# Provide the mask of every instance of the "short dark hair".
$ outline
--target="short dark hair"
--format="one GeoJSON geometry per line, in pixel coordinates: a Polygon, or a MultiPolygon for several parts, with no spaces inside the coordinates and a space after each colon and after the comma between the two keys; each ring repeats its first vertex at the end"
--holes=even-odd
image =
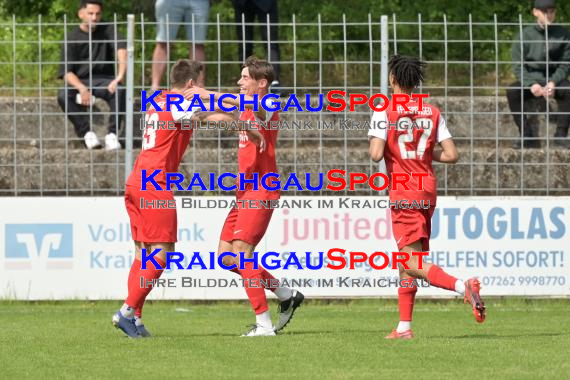
{"type": "Polygon", "coordinates": [[[542,11],[545,11],[549,9],[555,9],[556,7],[555,0],[535,0],[533,8],[538,9],[542,11]]]}
{"type": "Polygon", "coordinates": [[[80,3],[79,9],[83,9],[83,8],[87,7],[88,4],[94,4],[99,5],[103,10],[103,1],[101,0],[81,0],[80,3]]]}
{"type": "Polygon", "coordinates": [[[172,88],[181,88],[186,85],[189,80],[197,81],[200,74],[204,70],[204,65],[200,62],[187,59],[179,59],[172,67],[170,75],[170,84],[172,88]]]}
{"type": "Polygon", "coordinates": [[[399,86],[407,89],[411,89],[419,86],[424,79],[424,69],[427,64],[419,59],[412,57],[400,55],[394,55],[389,62],[389,71],[394,77],[399,86]]]}
{"type": "Polygon", "coordinates": [[[249,56],[241,68],[248,68],[249,74],[254,80],[266,79],[268,83],[267,86],[268,88],[274,80],[275,75],[273,67],[269,62],[260,59],[255,56],[249,56]]]}

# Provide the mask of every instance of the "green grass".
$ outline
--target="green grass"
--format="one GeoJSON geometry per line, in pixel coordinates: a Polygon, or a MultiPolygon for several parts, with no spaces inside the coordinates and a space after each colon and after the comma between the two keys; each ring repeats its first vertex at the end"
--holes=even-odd
{"type": "MultiPolygon", "coordinates": [[[[325,378],[329,379],[396,378],[446,379],[451,378],[566,378],[570,372],[570,362],[566,359],[570,345],[569,300],[549,300],[495,299],[487,302],[489,313],[487,322],[478,326],[466,306],[457,300],[433,301],[419,299],[415,308],[414,332],[417,338],[412,341],[387,341],[383,339],[398,319],[396,300],[315,301],[307,303],[300,308],[289,326],[278,337],[256,338],[239,338],[254,317],[244,302],[222,302],[206,304],[187,302],[153,302],[145,307],[145,324],[154,335],[152,339],[129,340],[110,324],[111,315],[120,302],[0,302],[0,378],[136,378],[170,378],[177,377],[201,379],[220,378],[279,379],[325,378]]],[[[276,305],[272,302],[271,308],[275,313],[276,305]]]]}

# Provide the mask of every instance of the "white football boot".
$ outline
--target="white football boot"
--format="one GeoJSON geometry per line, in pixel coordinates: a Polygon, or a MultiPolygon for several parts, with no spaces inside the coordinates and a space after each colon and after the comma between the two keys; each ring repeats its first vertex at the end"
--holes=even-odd
{"type": "Polygon", "coordinates": [[[252,325],[250,330],[246,333],[240,336],[245,337],[266,336],[276,336],[275,332],[272,327],[268,328],[255,324],[256,325],[252,325]]]}

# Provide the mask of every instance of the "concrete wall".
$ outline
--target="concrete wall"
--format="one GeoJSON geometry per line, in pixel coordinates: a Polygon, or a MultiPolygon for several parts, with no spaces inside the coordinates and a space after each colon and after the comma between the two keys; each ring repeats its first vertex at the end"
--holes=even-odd
{"type": "MultiPolygon", "coordinates": [[[[16,186],[19,194],[35,194],[43,188],[44,194],[120,194],[124,181],[124,152],[87,151],[79,139],[68,141],[66,150],[65,138],[75,138],[72,124],[66,123],[55,99],[47,98],[40,103],[34,98],[17,98],[15,106],[16,128],[14,132],[14,104],[11,98],[0,98],[0,122],[4,129],[0,142],[0,195],[14,194],[16,186]],[[43,116],[33,115],[41,110],[43,116]],[[17,139],[14,151],[14,135],[17,139]]],[[[477,97],[471,105],[469,98],[449,97],[447,101],[447,122],[457,142],[461,156],[459,163],[446,169],[442,166],[436,167],[442,195],[447,180],[448,195],[497,195],[497,186],[499,195],[520,195],[521,184],[525,195],[544,195],[548,176],[549,187],[556,195],[570,194],[570,192],[555,190],[570,187],[570,149],[515,150],[511,148],[512,139],[517,137],[518,132],[508,112],[505,98],[477,97]],[[471,151],[470,134],[484,140],[475,140],[471,151]],[[496,117],[495,107],[506,114],[496,117]],[[473,130],[471,133],[471,118],[473,118],[473,130]],[[500,142],[496,150],[497,135],[500,142]],[[545,162],[549,162],[547,175],[545,162]]],[[[308,113],[283,113],[282,120],[312,120],[314,130],[280,130],[277,158],[281,173],[287,176],[290,172],[313,173],[338,168],[368,173],[377,171],[377,166],[368,159],[366,130],[339,130],[338,119],[346,117],[362,122],[370,120],[370,111],[362,107],[357,114],[323,114],[320,119],[335,123],[334,130],[318,130],[315,125],[320,116],[308,113]]],[[[186,155],[181,170],[187,174],[194,172],[237,172],[235,131],[196,131],[191,148],[186,155]],[[224,138],[218,143],[218,135],[224,138]]],[[[95,130],[101,138],[106,132],[104,115],[94,114],[95,130]]],[[[431,101],[445,110],[445,99],[439,98],[431,101]]],[[[540,135],[546,135],[545,120],[541,120],[540,135]]],[[[141,135],[137,119],[134,126],[135,136],[141,135]]],[[[98,103],[96,109],[105,110],[107,105],[98,103]]],[[[550,136],[555,131],[552,122],[549,128],[550,136]]],[[[353,195],[365,195],[371,192],[359,191],[353,195]]]]}
{"type": "MultiPolygon", "coordinates": [[[[66,139],[77,140],[78,145],[72,142],[69,147],[82,147],[75,135],[73,127],[66,119],[54,98],[43,98],[41,102],[36,98],[17,98],[15,104],[12,98],[0,98],[0,124],[4,129],[0,142],[0,147],[13,147],[14,136],[19,147],[28,147],[33,139],[38,146],[41,139],[42,147],[47,149],[64,147],[66,139]]],[[[505,97],[475,97],[472,102],[470,97],[430,98],[430,102],[440,107],[446,118],[453,136],[459,141],[472,138],[485,139],[478,143],[493,146],[496,138],[515,138],[519,134],[508,109],[505,97]]],[[[281,114],[281,119],[290,122],[295,121],[312,121],[315,130],[283,130],[280,134],[280,141],[291,141],[295,139],[298,144],[311,144],[321,137],[331,143],[329,139],[340,140],[346,136],[353,142],[366,142],[366,131],[347,131],[338,129],[340,119],[350,119],[363,123],[370,120],[371,112],[366,106],[360,106],[355,113],[337,113],[327,112],[320,115],[306,112],[286,112],[281,114]],[[317,120],[335,123],[335,130],[316,130],[317,120]]],[[[103,101],[97,100],[93,114],[94,130],[100,135],[104,135],[107,107],[103,101]]],[[[202,132],[196,139],[216,139],[217,135],[212,132],[202,132]]],[[[134,128],[136,137],[139,133],[140,112],[135,112],[134,128]]],[[[541,122],[540,135],[546,136],[546,127],[544,117],[540,117],[541,122]]],[[[554,134],[555,124],[551,122],[549,126],[549,136],[554,134]]],[[[140,104],[135,104],[134,109],[140,109],[140,104]]],[[[334,141],[338,146],[343,144],[339,141],[334,141]]]]}

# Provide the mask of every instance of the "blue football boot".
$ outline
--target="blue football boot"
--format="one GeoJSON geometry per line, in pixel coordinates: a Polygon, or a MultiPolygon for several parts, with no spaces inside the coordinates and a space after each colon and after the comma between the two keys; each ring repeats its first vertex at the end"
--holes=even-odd
{"type": "Polygon", "coordinates": [[[119,310],[113,315],[112,320],[113,325],[117,328],[122,330],[128,337],[133,338],[142,338],[134,322],[134,318],[130,319],[123,316],[119,310]]]}
{"type": "Polygon", "coordinates": [[[152,336],[149,332],[145,327],[144,324],[142,325],[135,325],[138,332],[141,337],[147,338],[152,336]]]}

